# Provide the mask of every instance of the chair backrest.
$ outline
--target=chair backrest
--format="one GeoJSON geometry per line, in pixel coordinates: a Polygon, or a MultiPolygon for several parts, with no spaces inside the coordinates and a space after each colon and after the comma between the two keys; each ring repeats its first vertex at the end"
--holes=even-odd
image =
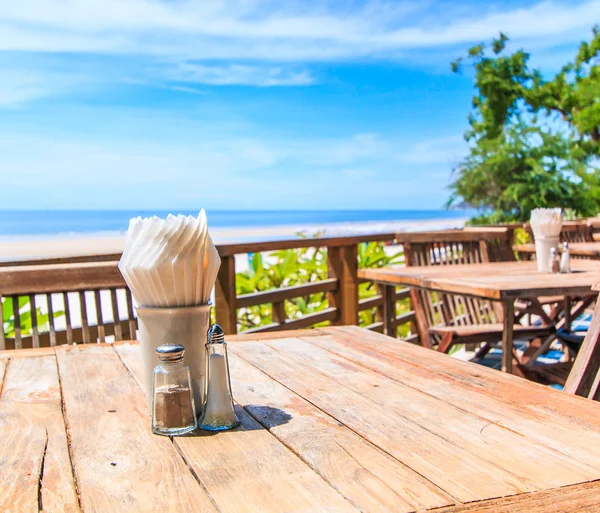
{"type": "MultiPolygon", "coordinates": [[[[597,301],[592,320],[583,342],[567,380],[564,389],[566,392],[596,400],[600,400],[600,301],[597,301]]],[[[600,290],[600,283],[595,285],[593,290],[600,290]]]]}
{"type": "Polygon", "coordinates": [[[4,315],[4,329],[0,331],[0,349],[15,349],[50,346],[66,343],[81,342],[105,342],[109,338],[119,340],[135,338],[137,323],[134,312],[133,299],[117,266],[117,261],[110,262],[38,265],[0,268],[0,298],[4,315]]]}
{"type": "MultiPolygon", "coordinates": [[[[591,223],[586,220],[582,221],[565,221],[563,224],[560,235],[560,242],[588,242],[593,241],[593,231],[591,223]]],[[[525,228],[532,242],[533,242],[534,238],[530,224],[526,224],[525,228]]]]}
{"type": "MultiPolygon", "coordinates": [[[[501,261],[514,260],[514,254],[511,247],[509,230],[504,228],[496,229],[472,229],[453,232],[427,232],[416,237],[411,233],[411,241],[404,244],[406,266],[418,266],[474,264],[501,261]]],[[[412,289],[411,296],[415,311],[421,310],[425,322],[417,322],[421,341],[431,340],[435,343],[440,341],[429,334],[429,328],[444,326],[462,326],[500,322],[497,306],[486,300],[437,292],[412,289]]]]}

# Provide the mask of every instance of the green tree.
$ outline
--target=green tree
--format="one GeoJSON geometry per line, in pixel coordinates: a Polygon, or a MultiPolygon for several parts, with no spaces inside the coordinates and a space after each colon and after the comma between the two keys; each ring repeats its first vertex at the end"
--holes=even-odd
{"type": "MultiPolygon", "coordinates": [[[[573,62],[567,64],[555,75],[546,79],[540,70],[529,67],[529,54],[521,50],[511,53],[506,50],[508,39],[503,33],[488,46],[481,44],[470,49],[466,61],[472,63],[475,71],[475,92],[465,138],[470,146],[470,154],[456,167],[448,206],[466,206],[482,210],[484,214],[472,221],[479,223],[491,223],[528,220],[532,209],[540,207],[561,207],[571,209],[581,216],[597,215],[600,205],[600,172],[598,168],[600,145],[600,30],[594,27],[592,40],[581,44],[573,62]]],[[[451,64],[453,71],[461,74],[465,60],[461,58],[451,64]]]]}

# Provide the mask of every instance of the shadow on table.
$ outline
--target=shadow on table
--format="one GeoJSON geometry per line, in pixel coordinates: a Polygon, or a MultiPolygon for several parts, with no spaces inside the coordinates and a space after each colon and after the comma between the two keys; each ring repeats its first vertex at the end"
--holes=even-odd
{"type": "MultiPolygon", "coordinates": [[[[232,429],[231,431],[248,431],[268,429],[288,423],[292,419],[292,415],[280,409],[268,406],[260,405],[246,405],[242,408],[241,406],[236,404],[234,407],[237,415],[241,423],[239,427],[232,429]]],[[[230,431],[207,431],[197,429],[191,433],[183,435],[187,437],[198,437],[213,436],[219,434],[225,434],[230,431]]]]}

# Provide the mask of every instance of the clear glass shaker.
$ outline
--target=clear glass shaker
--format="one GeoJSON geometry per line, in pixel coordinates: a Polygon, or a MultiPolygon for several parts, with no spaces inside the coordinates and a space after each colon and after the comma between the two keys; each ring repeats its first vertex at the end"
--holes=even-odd
{"type": "Polygon", "coordinates": [[[181,435],[194,430],[197,426],[193,392],[189,367],[183,365],[184,346],[177,344],[163,344],[156,349],[159,363],[154,369],[153,380],[152,428],[154,434],[172,436],[181,435]]]}
{"type": "Polygon", "coordinates": [[[214,324],[209,330],[206,348],[207,376],[205,394],[205,407],[198,427],[203,430],[220,431],[231,429],[238,426],[240,422],[235,412],[231,389],[227,349],[227,345],[224,339],[224,332],[218,324],[214,324]]]}

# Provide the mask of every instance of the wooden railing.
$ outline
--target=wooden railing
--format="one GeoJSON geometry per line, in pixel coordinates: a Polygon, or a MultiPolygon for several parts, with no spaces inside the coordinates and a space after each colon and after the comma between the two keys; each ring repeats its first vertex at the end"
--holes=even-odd
{"type": "MultiPolygon", "coordinates": [[[[306,328],[323,323],[334,325],[355,325],[359,323],[359,313],[371,309],[375,321],[364,327],[396,337],[400,328],[407,340],[418,342],[414,310],[405,308],[410,299],[409,289],[387,287],[378,289],[375,296],[359,299],[359,285],[364,282],[358,278],[358,249],[360,244],[368,242],[382,242],[388,245],[396,245],[399,251],[405,243],[436,239],[463,241],[468,240],[495,240],[500,229],[487,228],[436,232],[370,234],[361,236],[226,244],[217,245],[222,261],[215,289],[215,302],[216,320],[228,334],[239,332],[238,315],[240,310],[267,304],[272,305],[270,323],[255,326],[252,330],[258,332],[306,328]],[[255,253],[270,253],[275,251],[299,248],[321,249],[326,253],[327,276],[319,281],[237,295],[235,257],[255,253]],[[310,314],[289,319],[286,314],[285,302],[316,293],[324,294],[327,300],[325,308],[310,314]],[[397,314],[397,303],[404,300],[404,310],[397,314]]],[[[22,336],[19,341],[0,339],[0,348],[26,346],[48,345],[65,340],[71,342],[81,335],[86,341],[103,339],[110,333],[123,333],[122,325],[129,326],[128,334],[132,334],[131,324],[133,317],[130,305],[120,309],[114,298],[115,290],[126,287],[117,267],[116,255],[110,255],[110,260],[103,263],[102,256],[78,257],[75,262],[39,265],[40,262],[20,262],[18,266],[0,266],[0,296],[15,298],[26,296],[34,302],[37,295],[63,294],[68,307],[68,293],[78,293],[82,334],[67,323],[67,334],[45,335],[39,334],[30,340],[22,336]],[[86,292],[98,302],[96,309],[101,317],[89,321],[84,299],[86,292]],[[114,328],[102,318],[101,291],[106,301],[111,301],[114,328]],[[127,310],[127,316],[118,314],[127,310]],[[94,324],[101,326],[94,330],[94,324]]]]}

